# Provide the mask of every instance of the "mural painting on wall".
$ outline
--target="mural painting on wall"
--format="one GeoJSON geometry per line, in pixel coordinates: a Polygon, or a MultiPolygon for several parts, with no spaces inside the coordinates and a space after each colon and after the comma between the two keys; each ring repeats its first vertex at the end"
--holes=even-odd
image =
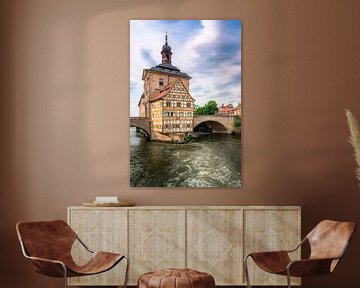
{"type": "Polygon", "coordinates": [[[241,20],[130,20],[130,187],[241,187],[241,181],[241,20]]]}

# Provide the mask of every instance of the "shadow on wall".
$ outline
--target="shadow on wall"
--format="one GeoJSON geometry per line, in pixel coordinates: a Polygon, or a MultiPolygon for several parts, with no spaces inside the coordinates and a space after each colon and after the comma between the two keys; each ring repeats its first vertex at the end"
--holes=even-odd
{"type": "MultiPolygon", "coordinates": [[[[22,256],[15,231],[15,223],[21,220],[66,219],[66,207],[91,199],[100,193],[114,194],[123,188],[128,190],[129,175],[123,164],[124,159],[128,159],[128,146],[123,146],[120,122],[128,122],[129,81],[128,64],[123,60],[128,58],[129,51],[124,48],[124,42],[128,42],[129,16],[138,14],[128,12],[140,7],[159,12],[169,12],[170,7],[161,1],[98,1],[94,0],[74,1],[1,1],[1,20],[7,25],[1,25],[1,96],[1,135],[5,135],[1,141],[1,200],[4,208],[1,223],[1,244],[3,257],[12,261],[1,262],[2,287],[60,287],[61,282],[34,274],[31,267],[22,256]],[[22,277],[14,277],[14,271],[21,271],[22,277]]],[[[187,1],[171,3],[173,9],[187,1]]]]}

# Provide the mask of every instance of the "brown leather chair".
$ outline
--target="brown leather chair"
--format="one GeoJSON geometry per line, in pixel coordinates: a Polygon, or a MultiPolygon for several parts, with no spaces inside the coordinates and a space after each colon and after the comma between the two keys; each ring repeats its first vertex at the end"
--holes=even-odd
{"type": "Polygon", "coordinates": [[[289,288],[291,287],[290,276],[299,277],[321,275],[328,274],[334,271],[335,268],[343,256],[348,246],[356,227],[356,223],[352,222],[341,222],[328,220],[324,220],[317,225],[301,242],[297,247],[291,250],[281,251],[275,251],[251,253],[244,258],[244,269],[247,287],[251,287],[248,273],[247,260],[250,256],[258,266],[263,270],[270,273],[282,275],[286,275],[289,288]],[[305,259],[292,261],[288,253],[294,252],[307,241],[309,242],[311,252],[309,259],[305,259]]]}
{"type": "Polygon", "coordinates": [[[36,271],[46,276],[64,278],[64,284],[67,288],[67,277],[71,277],[86,276],[101,273],[111,269],[123,259],[126,259],[127,263],[125,275],[124,288],[126,288],[128,276],[129,258],[124,254],[120,254],[105,252],[93,252],[86,246],[66,222],[58,219],[53,221],[27,222],[21,222],[17,223],[16,228],[22,251],[25,257],[30,259],[36,271]],[[92,256],[88,262],[82,266],[78,266],[74,261],[71,255],[71,249],[73,244],[77,239],[92,256]]]}

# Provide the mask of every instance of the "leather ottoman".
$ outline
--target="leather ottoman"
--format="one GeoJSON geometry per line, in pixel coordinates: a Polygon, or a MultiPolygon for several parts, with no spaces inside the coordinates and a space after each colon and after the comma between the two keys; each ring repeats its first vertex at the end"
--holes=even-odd
{"type": "Polygon", "coordinates": [[[151,272],[146,273],[141,276],[138,281],[138,288],[215,288],[215,281],[212,275],[204,272],[200,272],[195,270],[189,269],[165,269],[167,270],[162,270],[151,272]]]}

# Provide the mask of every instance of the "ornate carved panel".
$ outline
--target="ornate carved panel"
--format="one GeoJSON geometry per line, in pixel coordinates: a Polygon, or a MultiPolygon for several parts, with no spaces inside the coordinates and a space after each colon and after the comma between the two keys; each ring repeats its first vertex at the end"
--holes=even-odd
{"type": "Polygon", "coordinates": [[[242,283],[242,261],[243,257],[242,250],[242,210],[187,210],[187,267],[196,267],[197,270],[208,272],[214,276],[217,285],[238,285],[242,283]]]}
{"type": "MultiPolygon", "coordinates": [[[[121,253],[125,253],[127,250],[127,217],[125,209],[114,209],[110,210],[98,209],[83,209],[81,210],[69,211],[68,219],[71,226],[74,230],[89,248],[94,251],[103,251],[121,253]]],[[[69,278],[69,285],[114,285],[114,283],[121,285],[124,280],[125,266],[125,261],[123,261],[110,271],[92,276],[79,277],[69,278]]],[[[72,250],[72,254],[75,261],[80,264],[83,264],[87,262],[89,258],[89,253],[76,241],[72,250]]]]}
{"type": "MultiPolygon", "coordinates": [[[[144,207],[122,208],[97,208],[69,207],[68,212],[68,222],[91,249],[127,253],[131,259],[129,285],[136,285],[140,275],[147,272],[167,268],[190,268],[201,271],[208,272],[214,276],[217,285],[245,285],[245,280],[243,274],[243,257],[251,252],[294,248],[300,241],[300,216],[301,211],[299,207],[254,207],[244,206],[222,207],[188,207],[144,207]]],[[[73,278],[68,281],[70,285],[102,286],[122,284],[125,270],[125,262],[104,274],[87,277],[73,278]]],[[[261,271],[250,259],[249,266],[251,284],[256,285],[278,286],[286,284],[286,277],[277,276],[261,271]]],[[[78,264],[87,262],[88,254],[76,244],[73,248],[73,257],[78,264]]],[[[300,285],[299,279],[293,279],[293,285],[300,285]]],[[[294,257],[300,259],[300,250],[294,257]]]]}
{"type": "Polygon", "coordinates": [[[129,210],[129,256],[131,260],[130,283],[136,283],[140,275],[146,272],[151,271],[168,268],[185,268],[185,210],[150,210],[129,210]]]}
{"type": "MultiPolygon", "coordinates": [[[[301,235],[300,226],[300,210],[298,209],[290,210],[292,209],[264,209],[260,210],[244,210],[244,249],[245,255],[252,252],[268,251],[283,250],[295,248],[299,244],[301,235]]],[[[250,258],[249,261],[249,273],[251,285],[286,285],[286,277],[267,273],[258,268],[250,258]]],[[[293,253],[292,258],[300,259],[300,249],[297,252],[293,253]]],[[[300,284],[300,280],[297,278],[292,278],[292,284],[300,284]]]]}

